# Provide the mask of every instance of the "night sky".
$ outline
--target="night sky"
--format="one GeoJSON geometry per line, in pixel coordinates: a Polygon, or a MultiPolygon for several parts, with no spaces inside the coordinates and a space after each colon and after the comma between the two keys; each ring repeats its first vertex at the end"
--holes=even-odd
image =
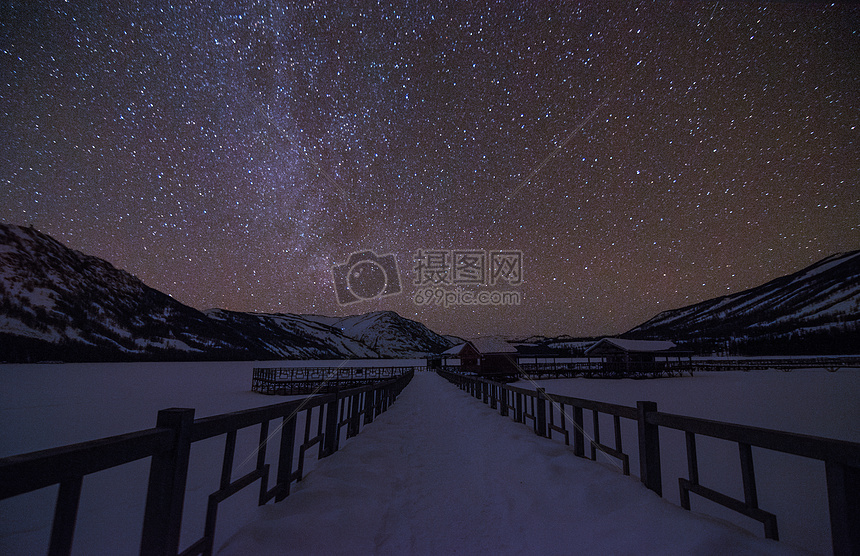
{"type": "Polygon", "coordinates": [[[100,256],[189,306],[247,311],[347,315],[388,308],[441,332],[462,335],[618,334],[667,309],[746,289],[838,252],[860,248],[860,7],[845,5],[721,2],[550,2],[481,4],[424,2],[190,2],[171,8],[164,2],[4,2],[0,14],[0,221],[32,226],[87,254],[100,256]],[[519,292],[519,305],[419,305],[414,297],[428,286],[444,292],[519,292]],[[379,264],[359,263],[346,286],[368,298],[340,306],[334,268],[367,249],[382,257],[379,264]],[[508,264],[521,252],[520,275],[491,267],[499,252],[508,264]]]}

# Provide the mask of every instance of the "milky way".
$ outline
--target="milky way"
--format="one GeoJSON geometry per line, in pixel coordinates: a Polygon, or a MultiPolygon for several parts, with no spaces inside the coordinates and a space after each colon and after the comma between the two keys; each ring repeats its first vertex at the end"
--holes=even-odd
{"type": "Polygon", "coordinates": [[[392,4],[355,3],[203,2],[168,8],[152,2],[5,3],[0,34],[0,220],[34,226],[76,249],[102,257],[194,308],[341,315],[389,308],[446,334],[593,334],[620,333],[663,310],[742,290],[803,267],[831,253],[860,248],[860,158],[857,147],[860,104],[860,7],[741,3],[505,2],[487,5],[406,1],[392,4]],[[396,262],[397,276],[368,274],[392,287],[342,307],[332,269],[367,249],[396,262]],[[459,251],[483,254],[486,278],[480,286],[439,274],[422,282],[420,250],[441,252],[454,273],[459,251]],[[415,303],[426,285],[448,294],[517,292],[518,304],[486,298],[482,304],[415,303]],[[497,253],[521,253],[521,281],[490,282],[489,260],[497,253]]]}

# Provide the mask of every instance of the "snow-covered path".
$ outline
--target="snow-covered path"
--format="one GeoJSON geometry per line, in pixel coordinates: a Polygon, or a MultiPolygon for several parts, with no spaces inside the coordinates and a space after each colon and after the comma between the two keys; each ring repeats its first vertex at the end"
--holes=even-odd
{"type": "Polygon", "coordinates": [[[569,447],[536,437],[529,427],[513,423],[432,373],[418,373],[392,408],[309,473],[284,502],[259,508],[257,519],[226,541],[219,554],[568,554],[577,552],[597,554],[798,554],[790,546],[758,538],[727,524],[680,509],[645,489],[635,478],[625,477],[611,467],[575,457],[569,447]]]}

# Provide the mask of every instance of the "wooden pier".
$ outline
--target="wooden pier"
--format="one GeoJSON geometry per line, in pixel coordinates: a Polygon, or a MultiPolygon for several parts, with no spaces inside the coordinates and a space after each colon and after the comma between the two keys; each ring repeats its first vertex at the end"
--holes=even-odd
{"type": "Polygon", "coordinates": [[[412,371],[426,370],[426,367],[400,366],[378,367],[292,367],[254,368],[252,378],[252,391],[273,395],[298,395],[327,393],[374,384],[379,382],[396,378],[412,371]]]}

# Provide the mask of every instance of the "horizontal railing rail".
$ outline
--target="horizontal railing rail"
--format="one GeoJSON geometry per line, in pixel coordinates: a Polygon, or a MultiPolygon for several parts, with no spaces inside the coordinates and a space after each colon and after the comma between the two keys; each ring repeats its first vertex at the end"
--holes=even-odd
{"type": "Polygon", "coordinates": [[[624,474],[629,474],[629,455],[622,450],[620,419],[636,421],[641,483],[659,495],[663,496],[659,427],[681,431],[685,434],[688,477],[678,477],[681,507],[690,510],[690,493],[696,494],[762,523],[766,537],[778,540],[777,516],[759,507],[752,448],[780,452],[824,462],[830,518],[832,547],[836,556],[860,554],[860,443],[850,442],[659,412],[655,402],[640,401],[633,407],[546,393],[541,387],[533,390],[494,381],[485,378],[442,371],[440,375],[508,417],[513,409],[513,420],[520,423],[531,420],[536,434],[551,439],[553,430],[561,433],[568,445],[570,432],[574,435],[573,452],[580,457],[585,457],[583,410],[592,410],[591,459],[595,459],[598,451],[622,461],[624,474]],[[696,440],[698,435],[736,443],[739,451],[744,498],[740,500],[700,484],[696,440]],[[615,440],[614,447],[600,443],[600,413],[612,416],[615,440]],[[567,429],[568,419],[572,425],[573,431],[567,429]],[[572,407],[570,413],[566,413],[566,406],[572,407]],[[556,412],[560,422],[555,422],[556,412]]]}
{"type": "Polygon", "coordinates": [[[788,371],[807,368],[818,369],[824,369],[834,372],[840,369],[860,369],[860,357],[854,356],[832,356],[832,357],[778,358],[740,358],[692,360],[692,370],[701,372],[736,370],[742,371],[771,369],[788,371]]]}
{"type": "MultiPolygon", "coordinates": [[[[517,369],[521,374],[533,379],[552,378],[574,378],[578,377],[649,378],[679,376],[693,371],[689,361],[663,361],[620,363],[595,360],[588,362],[584,361],[566,362],[518,362],[517,369]]],[[[458,372],[456,367],[446,367],[442,369],[451,372],[458,372]]]]}
{"type": "MultiPolygon", "coordinates": [[[[843,369],[860,369],[860,357],[852,356],[809,357],[803,358],[759,358],[701,359],[677,358],[661,356],[656,361],[641,361],[619,362],[596,359],[588,361],[578,360],[559,361],[537,357],[524,356],[519,359],[517,367],[520,374],[536,380],[552,378],[575,378],[579,377],[594,378],[651,378],[680,376],[697,372],[734,371],[744,371],[773,369],[787,371],[806,368],[823,369],[833,372],[843,369]]],[[[457,373],[462,372],[462,368],[455,366],[445,366],[440,370],[457,373]]]]}
{"type": "Polygon", "coordinates": [[[62,447],[2,458],[0,462],[0,500],[8,498],[43,488],[85,475],[91,474],[148,457],[169,447],[172,441],[172,430],[164,428],[155,428],[62,447]]]}
{"type": "Polygon", "coordinates": [[[258,504],[262,505],[272,500],[281,501],[289,495],[291,483],[303,479],[305,452],[310,447],[319,443],[318,457],[325,458],[338,450],[343,426],[347,427],[346,439],[358,434],[362,424],[367,424],[387,409],[413,377],[410,370],[395,378],[364,386],[263,407],[233,412],[194,420],[194,409],[168,409],[159,411],[155,428],[26,454],[0,458],[0,501],[56,484],[60,485],[55,505],[48,555],[70,554],[72,547],[83,477],[124,464],[151,457],[140,549],[142,555],[207,555],[212,553],[219,504],[259,480],[258,504]],[[180,553],[179,546],[190,451],[193,443],[220,436],[226,437],[218,489],[209,495],[203,535],[180,553]],[[233,477],[237,432],[258,424],[260,428],[256,449],[256,465],[252,471],[238,478],[233,477]],[[276,435],[269,432],[270,422],[280,420],[276,472],[273,488],[268,488],[270,465],[267,461],[267,445],[276,435]],[[297,445],[296,430],[301,415],[305,424],[303,443],[297,445]],[[310,437],[311,423],[316,422],[316,436],[310,437]]]}

